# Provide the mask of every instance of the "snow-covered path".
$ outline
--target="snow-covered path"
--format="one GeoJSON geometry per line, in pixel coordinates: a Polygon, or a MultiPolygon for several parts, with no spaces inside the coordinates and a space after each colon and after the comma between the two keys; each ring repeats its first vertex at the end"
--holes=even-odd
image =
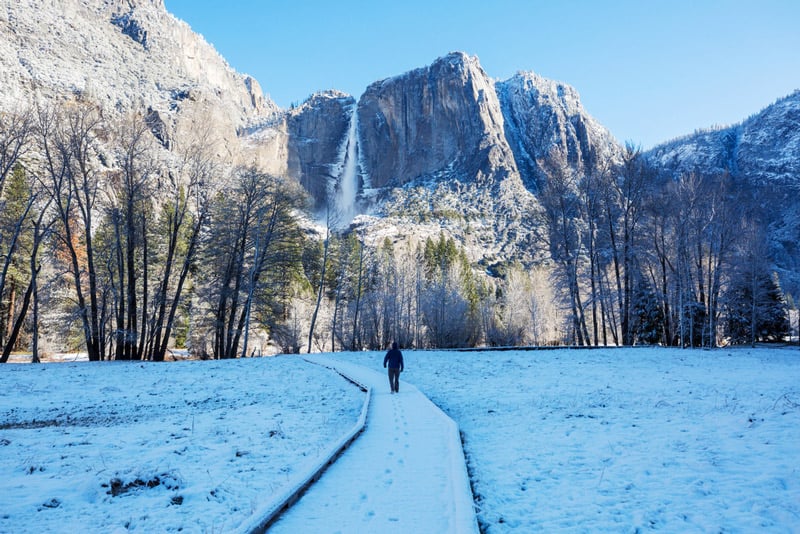
{"type": "Polygon", "coordinates": [[[474,533],[478,531],[463,453],[456,424],[412,385],[401,381],[400,394],[390,394],[387,376],[356,364],[342,362],[323,356],[311,358],[316,363],[328,366],[372,389],[372,398],[364,432],[306,493],[303,497],[269,528],[269,533],[326,533],[377,532],[384,534],[403,532],[474,533]]]}

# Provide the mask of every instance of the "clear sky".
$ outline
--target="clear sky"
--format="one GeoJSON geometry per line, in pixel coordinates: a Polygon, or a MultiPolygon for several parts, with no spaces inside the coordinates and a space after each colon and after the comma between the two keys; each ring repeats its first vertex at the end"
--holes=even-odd
{"type": "Polygon", "coordinates": [[[645,148],[699,128],[738,122],[800,87],[800,0],[240,0],[165,0],[166,8],[211,42],[236,70],[252,75],[280,107],[301,102],[318,90],[337,89],[358,97],[370,83],[430,64],[436,58],[457,50],[478,56],[486,73],[496,79],[507,79],[521,69],[570,84],[579,91],[584,107],[621,141],[630,141],[645,148]]]}

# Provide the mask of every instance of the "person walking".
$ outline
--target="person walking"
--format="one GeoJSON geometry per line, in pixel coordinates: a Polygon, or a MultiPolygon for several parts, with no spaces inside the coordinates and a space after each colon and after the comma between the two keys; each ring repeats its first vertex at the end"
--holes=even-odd
{"type": "Polygon", "coordinates": [[[399,393],[399,377],[404,368],[404,364],[402,352],[399,349],[397,342],[393,342],[392,347],[387,353],[382,364],[386,369],[388,363],[388,376],[390,385],[391,393],[399,393]]]}

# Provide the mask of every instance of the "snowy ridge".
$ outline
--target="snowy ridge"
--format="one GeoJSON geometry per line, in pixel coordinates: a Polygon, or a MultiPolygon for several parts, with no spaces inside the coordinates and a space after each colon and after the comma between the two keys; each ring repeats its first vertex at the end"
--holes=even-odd
{"type": "Polygon", "coordinates": [[[798,221],[798,202],[797,191],[800,186],[800,91],[795,91],[738,124],[722,128],[708,129],[659,145],[646,153],[646,157],[665,174],[676,176],[695,174],[715,180],[728,176],[739,192],[746,193],[756,200],[753,206],[760,206],[761,215],[768,226],[769,256],[780,274],[782,287],[788,293],[795,294],[800,286],[800,260],[797,249],[798,221]]]}
{"type": "Polygon", "coordinates": [[[800,127],[800,91],[795,91],[736,125],[708,129],[661,144],[648,152],[648,157],[659,166],[676,173],[700,172],[721,174],[729,172],[736,177],[741,177],[754,186],[771,185],[796,187],[800,173],[800,127]]]}
{"type": "Polygon", "coordinates": [[[353,427],[337,442],[332,445],[317,461],[298,471],[292,483],[287,485],[285,490],[269,503],[263,505],[253,513],[250,520],[243,523],[236,532],[243,534],[258,533],[265,532],[268,528],[279,516],[296,502],[300,497],[350,445],[363,432],[372,396],[372,389],[353,378],[328,365],[310,359],[304,358],[309,362],[335,371],[361,389],[366,392],[366,395],[359,418],[353,427]]]}
{"type": "Polygon", "coordinates": [[[506,134],[514,151],[517,165],[529,185],[545,177],[539,167],[540,161],[545,160],[554,152],[563,154],[576,170],[584,172],[591,171],[600,163],[618,161],[623,149],[610,132],[583,109],[578,91],[569,85],[542,77],[532,72],[520,72],[511,78],[496,85],[505,118],[506,134]]]}

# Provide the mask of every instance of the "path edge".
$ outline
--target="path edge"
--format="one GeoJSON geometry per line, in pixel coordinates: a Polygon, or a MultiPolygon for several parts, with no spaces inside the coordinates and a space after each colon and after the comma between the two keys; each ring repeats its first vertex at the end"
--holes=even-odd
{"type": "Polygon", "coordinates": [[[301,496],[305,493],[355,440],[359,437],[366,427],[366,421],[372,395],[372,389],[332,367],[307,359],[305,360],[311,364],[323,366],[337,373],[366,393],[359,418],[354,426],[320,458],[317,462],[301,472],[289,486],[275,499],[257,509],[251,516],[235,530],[240,534],[263,534],[286,511],[299,500],[301,496]]]}
{"type": "Polygon", "coordinates": [[[475,498],[472,489],[466,461],[466,455],[461,438],[460,430],[457,422],[447,414],[434,402],[426,395],[420,391],[449,428],[448,433],[448,445],[451,465],[449,471],[455,475],[451,482],[451,490],[453,494],[454,518],[453,532],[460,534],[477,534],[481,533],[476,512],[475,498]]]}

